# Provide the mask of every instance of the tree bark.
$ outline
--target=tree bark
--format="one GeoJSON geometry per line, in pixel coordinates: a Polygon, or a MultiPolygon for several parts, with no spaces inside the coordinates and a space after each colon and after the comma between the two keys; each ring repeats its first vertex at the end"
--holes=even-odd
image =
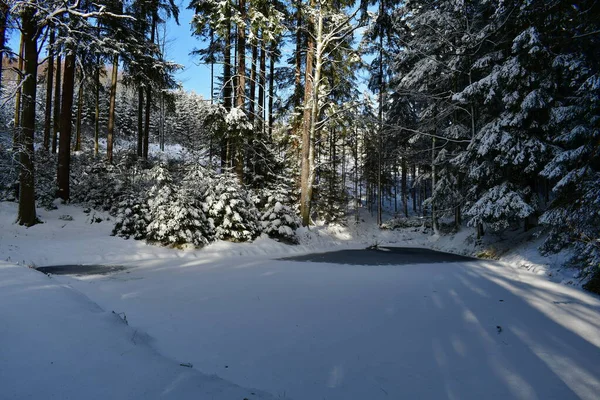
{"type": "Polygon", "coordinates": [[[82,121],[83,99],[83,77],[82,75],[78,92],[78,103],[76,121],[76,133],[75,140],[74,151],[81,151],[81,125],[82,121]]]}
{"type": "Polygon", "coordinates": [[[412,178],[411,183],[412,189],[411,187],[412,199],[412,203],[413,213],[416,213],[417,211],[416,186],[415,188],[416,176],[416,165],[413,163],[411,170],[411,174],[412,178]]]}
{"type": "MultiPolygon", "coordinates": [[[[146,88],[146,106],[145,121],[143,143],[143,158],[148,160],[149,148],[150,121],[151,114],[152,102],[152,85],[148,84],[146,88]]],[[[153,46],[155,41],[156,26],[158,17],[155,11],[152,15],[151,27],[150,38],[150,42],[153,46]]]]}
{"type": "Polygon", "coordinates": [[[118,73],[118,55],[114,55],[113,61],[109,102],[108,124],[107,141],[107,159],[109,163],[113,163],[113,143],[114,137],[115,115],[116,96],[118,73]]]}
{"type": "Polygon", "coordinates": [[[0,1],[0,93],[2,92],[3,64],[5,50],[6,40],[6,32],[7,24],[9,13],[9,7],[6,1],[0,1]]]}
{"type": "Polygon", "coordinates": [[[57,179],[58,189],[57,196],[63,200],[68,201],[70,197],[69,175],[70,167],[70,154],[72,127],[72,110],[74,93],[75,75],[75,54],[73,49],[65,56],[65,61],[62,100],[60,122],[60,130],[57,179]]]}
{"type": "Polygon", "coordinates": [[[62,62],[61,57],[57,49],[56,64],[56,74],[54,94],[53,124],[52,149],[52,153],[56,155],[58,143],[58,137],[60,126],[61,97],[62,83],[62,62]]]}
{"type": "MultiPolygon", "coordinates": [[[[249,109],[249,118],[253,126],[256,119],[256,109],[257,111],[256,102],[257,64],[258,62],[258,46],[256,42],[251,45],[252,49],[251,72],[250,78],[249,109]]],[[[258,36],[258,32],[254,32],[256,38],[258,36]]]]}
{"type": "MultiPolygon", "coordinates": [[[[301,195],[300,212],[303,226],[308,226],[310,222],[310,216],[312,196],[312,189],[310,181],[312,173],[312,160],[314,157],[314,149],[312,145],[311,135],[312,115],[311,100],[313,100],[313,76],[315,41],[312,35],[308,35],[308,39],[306,56],[305,79],[304,111],[303,116],[301,174],[301,195]]],[[[311,9],[315,7],[315,0],[310,0],[311,9]]],[[[314,26],[314,23],[309,23],[309,26],[314,26]]]]}
{"type": "Polygon", "coordinates": [[[35,21],[35,0],[32,5],[26,8],[21,15],[22,43],[22,55],[25,61],[24,70],[25,75],[23,85],[23,116],[20,132],[17,136],[20,166],[19,181],[19,201],[17,222],[21,225],[32,226],[38,222],[36,214],[35,201],[34,156],[34,147],[33,147],[35,127],[38,56],[37,41],[37,25],[35,21]]]}
{"type": "Polygon", "coordinates": [[[149,146],[150,121],[151,117],[152,97],[152,90],[149,84],[146,90],[146,96],[145,117],[143,137],[143,142],[142,156],[145,160],[148,158],[149,146]]]}
{"type": "Polygon", "coordinates": [[[404,214],[407,219],[408,217],[408,207],[407,184],[407,163],[405,158],[403,157],[402,159],[401,186],[403,209],[404,214]]]}
{"type": "Polygon", "coordinates": [[[302,48],[303,44],[302,39],[303,38],[302,31],[302,0],[296,0],[296,38],[295,61],[295,78],[294,109],[300,106],[301,95],[302,91],[301,78],[302,52],[302,48]]]}
{"type": "Polygon", "coordinates": [[[143,154],[143,147],[144,129],[144,125],[143,123],[144,119],[143,114],[144,116],[144,98],[143,87],[140,85],[138,88],[138,104],[137,115],[138,119],[137,124],[138,124],[137,135],[137,156],[142,158],[143,154]]]}
{"type": "Polygon", "coordinates": [[[437,183],[437,172],[435,160],[436,156],[436,138],[432,136],[432,144],[431,155],[432,159],[431,164],[432,171],[432,175],[431,204],[431,209],[432,227],[434,234],[438,234],[439,232],[437,210],[435,204],[435,200],[434,195],[435,191],[435,187],[437,183]]]}
{"type": "MultiPolygon", "coordinates": [[[[22,81],[22,77],[25,73],[24,68],[24,57],[25,59],[24,50],[25,42],[30,39],[24,36],[26,35],[22,31],[21,35],[19,53],[18,57],[17,76],[17,90],[15,96],[14,130],[13,139],[13,150],[16,154],[19,150],[19,137],[21,134],[20,128],[21,126],[21,109],[22,87],[21,89],[22,81]]],[[[22,28],[23,30],[26,28],[22,28]]],[[[37,61],[37,55],[36,58],[37,61]]],[[[36,74],[37,77],[37,71],[36,74]]]]}
{"type": "Polygon", "coordinates": [[[53,46],[55,41],[55,30],[50,26],[50,32],[48,52],[48,57],[46,73],[46,92],[44,132],[43,141],[43,146],[46,152],[48,152],[50,148],[50,137],[52,126],[52,100],[53,88],[54,66],[53,46]]]}
{"type": "MultiPolygon", "coordinates": [[[[245,60],[245,52],[246,40],[245,23],[247,10],[246,9],[246,0],[238,0],[238,2],[241,23],[238,25],[237,32],[237,76],[236,99],[236,107],[243,111],[245,108],[245,93],[246,83],[245,60]]],[[[235,170],[238,180],[243,184],[244,152],[244,144],[245,138],[238,137],[235,144],[235,170]]]]}
{"type": "Polygon", "coordinates": [[[274,115],[273,111],[274,99],[274,78],[275,64],[276,58],[275,54],[277,46],[275,42],[272,42],[270,48],[270,55],[269,78],[269,95],[268,108],[269,112],[268,123],[268,135],[271,140],[273,136],[274,115]]]}
{"type": "Polygon", "coordinates": [[[258,116],[260,127],[260,131],[264,136],[264,122],[265,118],[264,114],[265,106],[265,96],[266,74],[266,49],[264,41],[264,32],[261,32],[260,49],[260,59],[259,76],[258,99],[258,116]]]}
{"type": "Polygon", "coordinates": [[[99,153],[99,147],[100,115],[100,59],[98,55],[97,60],[97,65],[95,73],[95,118],[94,141],[94,155],[97,157],[99,153]]]}

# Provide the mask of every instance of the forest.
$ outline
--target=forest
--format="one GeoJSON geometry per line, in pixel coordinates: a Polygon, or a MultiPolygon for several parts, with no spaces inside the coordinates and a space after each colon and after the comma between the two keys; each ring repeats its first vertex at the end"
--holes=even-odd
{"type": "Polygon", "coordinates": [[[600,3],[596,0],[569,1],[465,0],[279,0],[193,0],[180,5],[171,0],[11,0],[0,2],[0,48],[2,52],[0,122],[0,200],[18,202],[17,224],[31,227],[41,222],[35,208],[54,206],[56,199],[110,212],[116,218],[113,234],[173,246],[203,246],[216,240],[251,241],[263,233],[287,243],[296,243],[295,230],[318,222],[339,223],[359,219],[359,208],[373,213],[380,227],[390,229],[415,223],[436,235],[470,229],[478,240],[487,235],[506,235],[537,228],[547,237],[540,251],[551,254],[567,247],[574,249],[569,264],[580,269],[583,278],[600,282],[600,3]],[[165,55],[169,24],[180,23],[180,6],[194,11],[189,33],[197,38],[196,59],[211,66],[209,99],[187,90],[174,77],[181,67],[165,55]],[[18,38],[19,48],[9,48],[9,38],[18,38]],[[167,150],[175,146],[183,151],[176,155],[167,150]]]}

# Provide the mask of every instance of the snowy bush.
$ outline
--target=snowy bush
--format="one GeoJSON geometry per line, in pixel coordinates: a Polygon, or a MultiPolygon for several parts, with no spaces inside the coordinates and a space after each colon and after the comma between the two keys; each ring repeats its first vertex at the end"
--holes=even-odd
{"type": "Polygon", "coordinates": [[[471,206],[465,214],[471,217],[468,226],[475,226],[480,223],[485,223],[494,231],[501,231],[533,214],[535,210],[525,199],[527,194],[520,190],[515,189],[510,184],[504,183],[490,189],[484,193],[482,197],[471,206]]]}
{"type": "Polygon", "coordinates": [[[0,200],[13,201],[16,199],[16,194],[15,185],[18,180],[18,177],[16,167],[16,160],[12,151],[9,151],[10,141],[7,134],[5,138],[3,134],[0,134],[0,200]]]}
{"type": "Polygon", "coordinates": [[[45,152],[46,151],[37,151],[34,156],[35,170],[35,184],[36,206],[48,209],[53,209],[57,207],[52,203],[56,199],[57,185],[56,177],[57,178],[56,168],[57,162],[57,155],[45,152]]]}
{"type": "Polygon", "coordinates": [[[208,189],[204,202],[203,208],[208,214],[209,220],[215,228],[215,238],[221,240],[244,241],[249,241],[255,238],[260,234],[259,215],[249,194],[246,190],[239,182],[235,175],[229,173],[225,173],[216,177],[214,185],[208,189]]]}
{"type": "Polygon", "coordinates": [[[147,228],[150,221],[149,217],[150,212],[145,192],[137,193],[130,192],[124,195],[118,203],[113,206],[112,214],[116,216],[116,223],[111,234],[123,237],[127,239],[131,237],[137,240],[145,239],[147,234],[147,228]]]}
{"type": "Polygon", "coordinates": [[[395,217],[381,224],[381,229],[392,230],[408,228],[422,228],[420,227],[431,228],[431,218],[421,218],[417,217],[413,218],[395,217]]]}
{"type": "Polygon", "coordinates": [[[289,186],[282,183],[271,186],[274,187],[259,190],[257,205],[260,211],[260,223],[262,232],[273,238],[290,243],[298,243],[298,239],[295,231],[300,225],[300,220],[298,217],[293,205],[289,204],[291,197],[291,190],[289,186]]]}
{"type": "Polygon", "coordinates": [[[174,183],[170,173],[163,164],[153,169],[155,184],[150,190],[148,204],[150,222],[146,229],[148,240],[159,242],[165,245],[174,245],[191,244],[197,246],[207,245],[211,239],[212,227],[205,215],[201,201],[193,195],[193,191],[186,188],[178,188],[174,183]]]}
{"type": "Polygon", "coordinates": [[[121,172],[118,167],[100,159],[96,159],[86,155],[82,155],[72,160],[71,178],[71,201],[88,205],[96,209],[107,211],[120,201],[120,196],[122,196],[124,191],[124,180],[121,172]]]}

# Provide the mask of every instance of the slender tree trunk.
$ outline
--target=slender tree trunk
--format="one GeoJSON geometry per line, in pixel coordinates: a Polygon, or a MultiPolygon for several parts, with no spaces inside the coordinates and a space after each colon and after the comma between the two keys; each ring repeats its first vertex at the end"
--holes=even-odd
{"type": "Polygon", "coordinates": [[[70,165],[70,156],[72,125],[72,110],[74,93],[75,77],[75,54],[73,49],[65,58],[64,77],[63,83],[62,100],[60,122],[60,130],[57,179],[58,189],[57,196],[63,200],[68,201],[70,197],[69,177],[70,165]]]}
{"type": "MultiPolygon", "coordinates": [[[[146,88],[146,107],[145,122],[143,142],[143,158],[148,160],[149,148],[150,121],[151,114],[152,102],[152,85],[148,84],[146,88]]],[[[151,26],[150,42],[154,45],[157,25],[157,21],[158,17],[156,13],[153,13],[152,17],[151,26]]]]}
{"type": "Polygon", "coordinates": [[[223,76],[223,88],[224,106],[227,111],[231,110],[233,103],[232,91],[233,85],[232,86],[231,57],[231,49],[232,45],[231,34],[232,27],[231,22],[231,11],[227,8],[227,25],[225,37],[224,55],[223,76]]]}
{"type": "MultiPolygon", "coordinates": [[[[165,150],[165,111],[164,96],[161,91],[159,102],[160,109],[159,130],[159,142],[160,150],[163,151],[165,150]]],[[[212,142],[209,148],[209,161],[212,157],[212,142]]]]}
{"type": "MultiPolygon", "coordinates": [[[[246,35],[244,24],[246,20],[246,0],[238,0],[239,9],[241,22],[238,26],[237,33],[237,81],[236,106],[243,111],[245,108],[245,90],[246,86],[245,57],[246,35]]],[[[239,181],[243,184],[244,151],[244,144],[245,138],[239,138],[236,140],[235,153],[235,171],[239,181]]]]}
{"type": "MultiPolygon", "coordinates": [[[[377,162],[378,163],[377,170],[377,223],[380,227],[382,223],[382,210],[383,200],[382,189],[383,191],[382,182],[382,158],[381,158],[383,134],[383,110],[385,87],[385,83],[383,73],[383,34],[380,32],[379,39],[379,78],[378,76],[379,84],[379,107],[378,111],[379,121],[378,139],[377,162]]],[[[380,16],[383,16],[385,12],[384,0],[380,0],[380,16]]]]}
{"type": "Polygon", "coordinates": [[[23,79],[24,69],[24,59],[25,57],[24,52],[25,42],[30,39],[24,36],[26,35],[22,32],[21,35],[19,53],[18,57],[17,76],[17,90],[15,96],[14,128],[13,141],[13,150],[16,154],[19,150],[19,137],[21,134],[21,114],[22,110],[21,107],[22,89],[21,87],[23,79]]]}
{"type": "Polygon", "coordinates": [[[408,218],[408,207],[407,184],[407,163],[405,158],[403,156],[402,160],[402,164],[401,181],[402,179],[401,187],[402,195],[403,211],[406,218],[408,218]]]}
{"type": "Polygon", "coordinates": [[[81,125],[82,121],[83,101],[83,74],[80,81],[78,93],[78,103],[76,121],[76,133],[75,140],[74,151],[81,151],[81,125]]]}
{"type": "Polygon", "coordinates": [[[152,99],[152,90],[149,84],[146,90],[146,98],[145,121],[143,139],[143,153],[142,157],[146,159],[148,158],[149,148],[149,142],[151,111],[152,103],[151,105],[152,99]]]}
{"type": "Polygon", "coordinates": [[[95,117],[94,140],[94,155],[97,157],[99,153],[99,142],[100,120],[100,60],[99,55],[97,58],[97,67],[95,73],[95,117]]]}
{"type": "Polygon", "coordinates": [[[269,77],[269,93],[268,108],[269,112],[268,123],[268,134],[270,139],[272,139],[273,135],[274,117],[273,109],[274,103],[274,82],[275,64],[276,58],[275,54],[277,47],[276,42],[272,42],[270,48],[270,54],[269,77]]]}
{"type": "Polygon", "coordinates": [[[137,115],[138,119],[137,124],[137,156],[142,158],[143,154],[143,149],[144,127],[144,123],[143,125],[144,120],[143,116],[144,112],[144,95],[143,86],[140,85],[138,88],[138,102],[137,115]]]}
{"type": "MultiPolygon", "coordinates": [[[[313,112],[312,108],[319,105],[311,106],[311,101],[314,101],[314,92],[313,85],[316,81],[316,77],[313,82],[315,41],[312,35],[308,35],[308,40],[306,56],[305,81],[305,89],[302,138],[301,180],[301,198],[300,211],[303,226],[308,226],[310,222],[310,216],[312,196],[312,189],[311,184],[314,155],[314,150],[312,138],[312,118],[313,112]]],[[[315,0],[310,0],[310,8],[314,8],[316,4],[315,0]]],[[[308,25],[314,27],[314,21],[308,25]]]]}
{"type": "Polygon", "coordinates": [[[45,151],[48,152],[50,149],[50,138],[52,127],[52,100],[53,88],[54,66],[54,61],[53,48],[55,40],[55,30],[50,26],[50,34],[48,48],[48,57],[46,73],[46,91],[45,114],[44,128],[43,145],[45,151]]]}
{"type": "MultiPolygon", "coordinates": [[[[393,177],[394,197],[394,213],[397,214],[397,193],[398,189],[397,178],[397,171],[398,167],[396,158],[394,158],[393,167],[393,177]]],[[[391,203],[390,201],[390,205],[391,207],[391,203]]]]}
{"type": "Polygon", "coordinates": [[[431,166],[432,170],[431,199],[431,208],[432,226],[434,234],[438,234],[439,232],[438,222],[437,215],[437,211],[435,203],[436,203],[434,196],[435,191],[435,187],[437,183],[437,170],[435,161],[436,155],[436,138],[432,136],[432,148],[431,153],[432,161],[431,166]]]}
{"type": "Polygon", "coordinates": [[[31,226],[37,223],[35,204],[34,155],[33,141],[34,143],[37,74],[38,63],[37,40],[37,27],[35,21],[35,0],[34,5],[30,6],[22,13],[21,24],[22,34],[21,38],[23,51],[19,54],[24,56],[25,62],[24,71],[25,75],[23,85],[23,115],[20,133],[17,138],[20,164],[19,181],[19,201],[17,222],[21,225],[31,226]]]}
{"type": "Polygon", "coordinates": [[[113,142],[114,138],[115,116],[116,95],[118,74],[118,55],[114,55],[113,61],[110,92],[109,99],[108,127],[107,140],[107,159],[111,164],[113,161],[113,142]]]}
{"type": "Polygon", "coordinates": [[[6,40],[6,31],[9,13],[10,9],[6,1],[2,0],[0,3],[0,93],[2,92],[3,82],[2,80],[3,76],[3,63],[5,50],[6,40]]]}
{"type": "Polygon", "coordinates": [[[355,128],[355,140],[353,152],[354,158],[354,185],[355,207],[355,222],[358,223],[359,221],[359,210],[361,199],[361,193],[359,193],[360,188],[359,187],[359,171],[358,164],[359,166],[358,151],[358,147],[359,137],[357,128],[355,128]]]}
{"type": "Polygon", "coordinates": [[[295,61],[295,77],[294,81],[295,85],[294,108],[298,108],[300,106],[302,89],[301,75],[302,57],[303,40],[302,30],[303,26],[302,9],[302,0],[296,0],[296,38],[295,61]]]}
{"type": "Polygon", "coordinates": [[[261,32],[260,49],[260,64],[259,71],[258,104],[258,112],[260,127],[260,131],[264,136],[264,125],[265,118],[264,114],[265,108],[265,96],[266,74],[266,49],[264,41],[264,32],[261,32]]]}
{"type": "Polygon", "coordinates": [[[52,145],[52,153],[56,155],[58,143],[58,138],[60,127],[61,96],[62,84],[62,62],[60,54],[57,48],[56,63],[56,74],[54,94],[53,124],[52,145]]]}
{"type": "MultiPolygon", "coordinates": [[[[249,118],[253,126],[256,119],[256,111],[258,107],[256,105],[256,89],[257,77],[258,51],[258,46],[255,39],[251,46],[252,48],[251,73],[250,77],[249,110],[249,118]]],[[[255,31],[253,36],[257,37],[259,32],[255,31]]]]}
{"type": "Polygon", "coordinates": [[[416,180],[416,165],[412,163],[411,170],[411,174],[412,178],[411,181],[411,185],[412,203],[413,213],[417,213],[417,209],[416,188],[415,184],[416,180]]]}
{"type": "MultiPolygon", "coordinates": [[[[459,230],[461,226],[462,222],[461,210],[461,206],[460,201],[457,201],[455,205],[455,226],[456,230],[459,230]]],[[[460,175],[458,177],[458,188],[457,188],[459,193],[462,193],[462,179],[460,175]]]]}
{"type": "MultiPolygon", "coordinates": [[[[227,13],[226,17],[227,23],[225,38],[224,54],[223,55],[224,59],[223,72],[223,97],[225,110],[229,112],[232,107],[232,87],[231,64],[231,12],[229,8],[227,8],[227,13]]],[[[221,168],[222,170],[230,166],[229,150],[230,144],[230,138],[224,138],[221,142],[221,168]]]]}

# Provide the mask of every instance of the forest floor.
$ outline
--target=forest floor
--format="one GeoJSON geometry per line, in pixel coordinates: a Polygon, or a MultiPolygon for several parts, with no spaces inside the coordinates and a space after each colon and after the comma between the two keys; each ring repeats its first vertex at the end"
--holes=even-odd
{"type": "Polygon", "coordinates": [[[425,235],[418,229],[382,232],[368,219],[357,226],[320,226],[300,231],[301,245],[288,246],[263,237],[250,244],[216,243],[201,249],[171,249],[110,236],[113,222],[103,213],[84,213],[81,207],[60,205],[55,211],[39,210],[44,223],[28,229],[15,225],[16,204],[0,202],[0,374],[3,396],[9,398],[166,399],[361,399],[415,398],[438,399],[596,399],[600,389],[600,299],[566,283],[573,281],[573,272],[559,269],[562,256],[543,258],[534,251],[540,238],[500,238],[492,244],[476,243],[467,231],[445,236],[425,235]],[[390,262],[390,251],[360,250],[372,245],[417,248],[434,248],[467,255],[481,253],[501,260],[415,259],[390,262]],[[82,264],[124,267],[107,274],[47,276],[29,267],[82,264]],[[345,258],[320,259],[312,253],[343,250],[345,258]],[[282,260],[282,258],[310,255],[311,260],[282,260]]]}

